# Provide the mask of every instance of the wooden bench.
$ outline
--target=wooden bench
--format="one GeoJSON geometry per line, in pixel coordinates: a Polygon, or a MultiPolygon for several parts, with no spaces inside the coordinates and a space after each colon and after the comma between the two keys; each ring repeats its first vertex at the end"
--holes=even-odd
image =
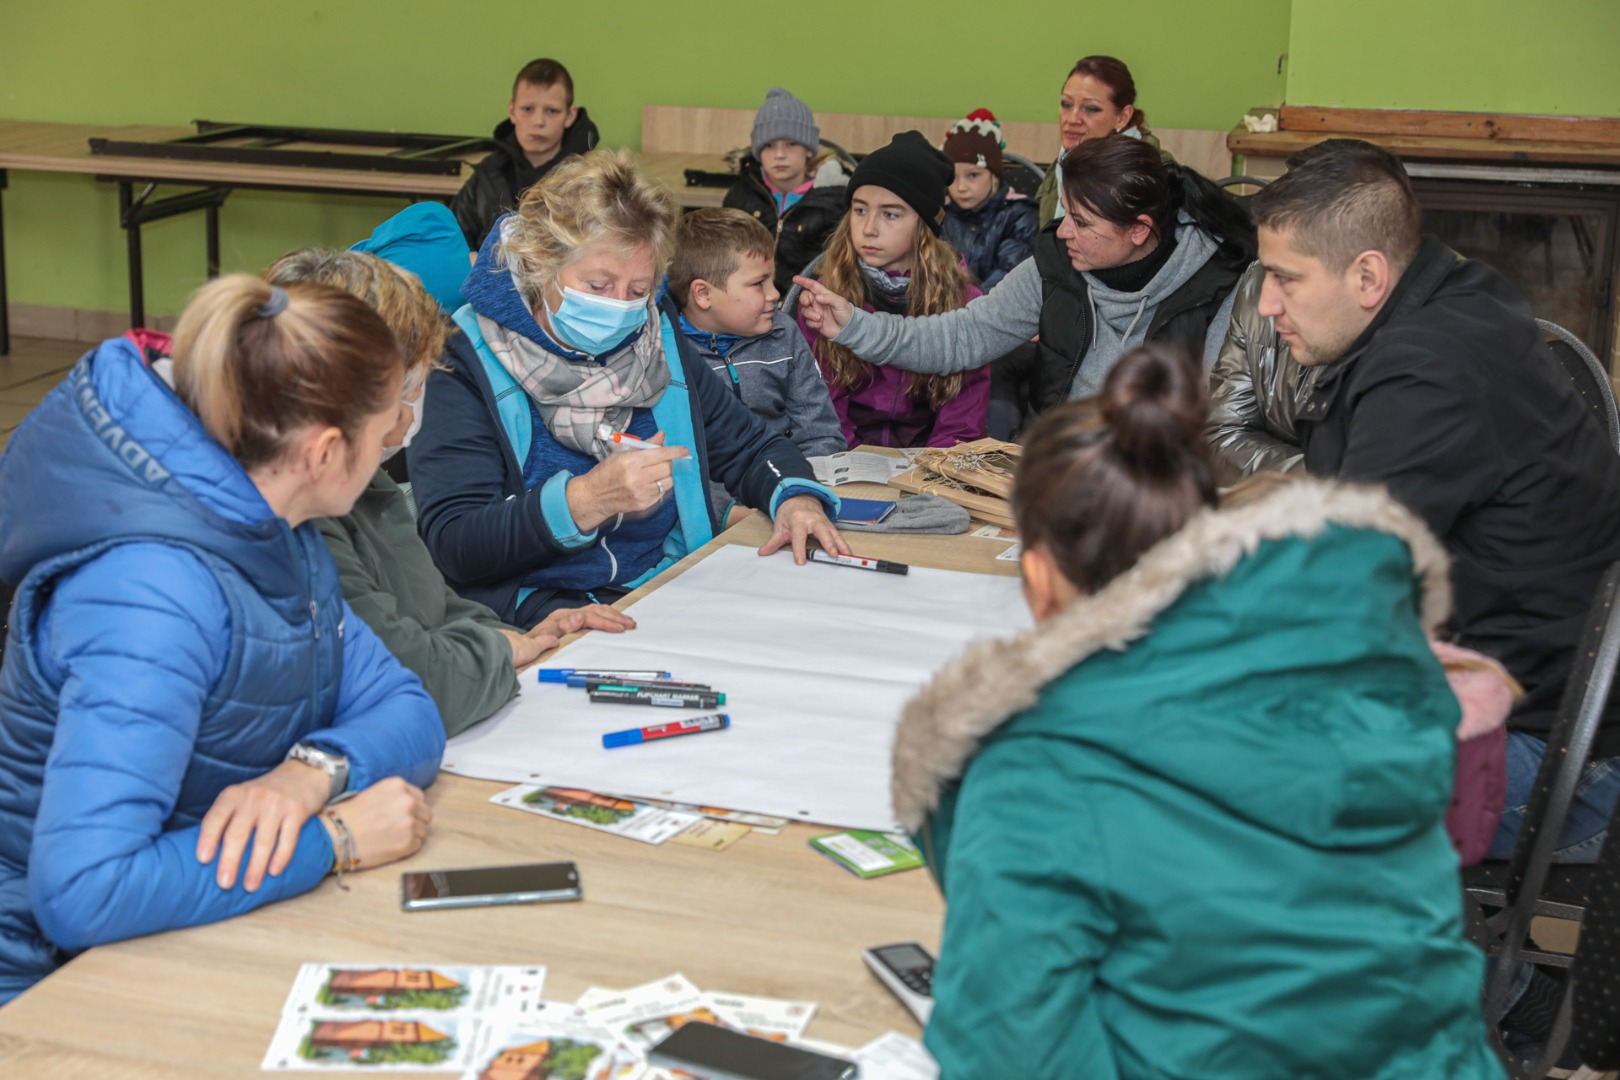
{"type": "MultiPolygon", "coordinates": [[[[755,110],[743,109],[648,105],[643,107],[641,145],[644,154],[686,153],[722,155],[733,149],[748,147],[755,110]]],[[[959,117],[890,116],[817,112],[816,117],[822,136],[853,153],[865,153],[885,145],[895,133],[915,128],[937,143],[959,117]]],[[[1233,173],[1226,130],[1153,129],[1153,133],[1176,159],[1216,181],[1233,173]]],[[[1044,165],[1053,159],[1060,145],[1058,124],[1008,121],[1001,124],[1007,150],[1044,165]]]]}

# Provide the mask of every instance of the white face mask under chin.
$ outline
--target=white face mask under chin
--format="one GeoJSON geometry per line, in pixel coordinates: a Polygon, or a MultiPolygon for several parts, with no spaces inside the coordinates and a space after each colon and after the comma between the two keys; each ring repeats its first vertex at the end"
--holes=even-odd
{"type": "Polygon", "coordinates": [[[387,462],[396,455],[405,450],[420,430],[424,412],[425,392],[415,402],[405,401],[412,409],[413,418],[404,435],[400,445],[393,447],[384,447],[381,457],[381,462],[387,462]]]}

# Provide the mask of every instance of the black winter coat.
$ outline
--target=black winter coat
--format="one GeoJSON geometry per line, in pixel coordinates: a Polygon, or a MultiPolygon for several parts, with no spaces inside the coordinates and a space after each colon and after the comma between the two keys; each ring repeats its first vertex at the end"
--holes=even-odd
{"type": "MultiPolygon", "coordinates": [[[[1528,695],[1509,725],[1544,737],[1551,725],[1589,606],[1605,568],[1620,558],[1620,462],[1598,419],[1545,348],[1527,302],[1501,274],[1480,261],[1461,259],[1438,239],[1429,236],[1372,323],[1338,361],[1324,367],[1295,418],[1309,472],[1380,484],[1422,518],[1452,556],[1453,626],[1460,643],[1499,659],[1524,686],[1528,695]]],[[[1620,755],[1620,722],[1611,714],[1598,738],[1598,756],[1620,755]]]]}
{"type": "Polygon", "coordinates": [[[581,106],[573,124],[566,129],[557,155],[539,168],[531,166],[516,139],[514,126],[510,120],[503,120],[491,133],[498,147],[478,164],[450,205],[472,251],[479,251],[490,228],[500,216],[514,209],[524,192],[568,156],[588,152],[598,144],[598,130],[581,106]]]}
{"type": "Polygon", "coordinates": [[[724,207],[741,210],[752,215],[776,235],[775,282],[778,292],[785,297],[792,286],[792,276],[801,273],[824,249],[847,209],[849,200],[848,178],[841,168],[832,169],[825,165],[816,173],[815,186],[778,218],[775,199],[767,187],[758,160],[750,154],[740,165],[741,178],[728,190],[723,203],[724,207]]]}

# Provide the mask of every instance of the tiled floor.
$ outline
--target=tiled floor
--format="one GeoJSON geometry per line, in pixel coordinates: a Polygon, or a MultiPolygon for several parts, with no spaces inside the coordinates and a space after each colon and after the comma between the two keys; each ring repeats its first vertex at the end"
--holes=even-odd
{"type": "Polygon", "coordinates": [[[53,387],[58,384],[72,366],[91,346],[82,343],[49,339],[12,337],[10,355],[0,357],[0,448],[4,447],[12,432],[53,387]]]}

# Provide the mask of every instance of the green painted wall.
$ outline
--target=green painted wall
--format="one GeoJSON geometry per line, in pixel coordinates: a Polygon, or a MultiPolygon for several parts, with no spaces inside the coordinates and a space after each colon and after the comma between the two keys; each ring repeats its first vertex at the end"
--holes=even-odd
{"type": "Polygon", "coordinates": [[[1388,108],[1620,117],[1620,4],[1613,0],[1439,0],[1294,0],[1292,7],[1286,98],[1291,104],[1357,108],[1388,108]]]}
{"type": "MultiPolygon", "coordinates": [[[[1071,3],[1038,2],[999,8],[979,0],[952,0],[877,8],[857,0],[821,0],[810,7],[727,0],[694,3],[621,0],[613,5],[497,0],[459,7],[440,0],[297,0],[203,3],[192,0],[17,0],[0,13],[0,118],[82,123],[184,125],[197,118],[482,134],[503,117],[512,75],[528,58],[551,54],[567,63],[606,144],[637,146],[642,103],[753,108],[773,83],[788,86],[820,110],[886,114],[959,115],[983,104],[1009,120],[1055,120],[1057,90],[1069,65],[1086,52],[1112,52],[1131,63],[1150,122],[1161,127],[1227,128],[1251,105],[1282,100],[1277,58],[1288,47],[1290,0],[1247,0],[1240,7],[1197,0],[1143,0],[1082,10],[1071,3]]],[[[12,301],[117,311],[127,305],[124,245],[113,187],[82,177],[13,172],[4,202],[12,301]]],[[[350,243],[403,204],[396,200],[236,192],[222,211],[222,260],[227,270],[257,270],[292,246],[350,243]]],[[[173,313],[202,278],[203,226],[196,214],[145,227],[148,312],[173,313]]]]}

